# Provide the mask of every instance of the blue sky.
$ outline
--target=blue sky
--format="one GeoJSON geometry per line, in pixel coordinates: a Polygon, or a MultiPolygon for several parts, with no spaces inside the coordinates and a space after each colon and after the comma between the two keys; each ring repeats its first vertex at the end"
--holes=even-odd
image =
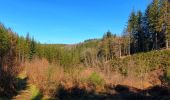
{"type": "Polygon", "coordinates": [[[109,30],[114,33],[120,35],[123,29],[126,25],[129,15],[132,9],[136,10],[140,10],[144,11],[151,0],[0,0],[0,22],[4,24],[8,27],[12,28],[12,30],[20,35],[24,35],[25,36],[28,31],[32,37],[33,35],[34,38],[42,43],[62,43],[71,44],[76,43],[92,38],[101,38],[105,32],[109,30]]]}

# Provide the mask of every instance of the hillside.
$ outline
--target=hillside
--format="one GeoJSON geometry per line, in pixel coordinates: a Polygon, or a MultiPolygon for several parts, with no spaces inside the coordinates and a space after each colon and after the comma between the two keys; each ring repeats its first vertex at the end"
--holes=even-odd
{"type": "MultiPolygon", "coordinates": [[[[122,58],[118,58],[110,61],[111,65],[109,69],[107,68],[101,69],[103,68],[97,68],[100,66],[90,67],[81,67],[73,68],[70,70],[65,70],[58,66],[50,64],[45,60],[39,61],[41,60],[37,60],[24,64],[27,66],[25,70],[27,74],[26,74],[29,79],[29,81],[25,84],[29,85],[31,84],[37,87],[38,90],[30,89],[28,86],[22,93],[22,89],[17,97],[13,97],[17,100],[16,98],[39,98],[35,100],[50,98],[53,99],[57,98],[60,100],[73,100],[77,99],[82,100],[89,100],[93,99],[96,100],[100,99],[105,100],[105,99],[110,100],[114,99],[115,100],[140,100],[138,99],[147,100],[158,100],[163,99],[168,100],[170,87],[169,81],[170,79],[170,50],[162,50],[160,51],[153,51],[145,53],[141,53],[129,56],[122,58]],[[41,91],[40,93],[43,93],[44,98],[39,93],[33,91],[41,91]],[[24,93],[25,90],[28,93],[24,93]]],[[[23,75],[25,76],[24,73],[21,73],[21,80],[23,75]]],[[[25,80],[25,78],[22,79],[25,80]]]]}
{"type": "MultiPolygon", "coordinates": [[[[1,96],[7,98],[12,98],[16,100],[23,98],[29,98],[33,100],[49,99],[70,100],[79,100],[104,99],[127,100],[127,98],[132,99],[152,100],[168,99],[170,92],[170,83],[170,50],[168,49],[154,50],[146,52],[141,52],[129,55],[119,47],[121,37],[117,37],[107,32],[102,39],[94,39],[85,41],[81,43],[72,45],[50,44],[40,44],[36,43],[33,39],[27,38],[19,39],[27,44],[25,45],[19,44],[16,48],[17,52],[10,55],[6,54],[3,59],[8,61],[11,60],[11,62],[1,63],[4,64],[14,65],[15,64],[19,66],[12,69],[4,69],[7,67],[2,67],[5,77],[1,77],[2,82],[6,82],[2,80],[8,78],[11,83],[11,87],[3,87],[7,85],[2,83],[1,88],[8,88],[8,90],[1,89],[0,92],[1,96]],[[19,62],[17,63],[12,62],[13,57],[19,62]]],[[[11,43],[8,47],[15,47],[15,45],[11,43]]],[[[13,48],[8,50],[12,52],[16,52],[13,48]]],[[[18,37],[13,36],[13,40],[18,37]]],[[[6,49],[4,45],[4,54],[6,49]]],[[[12,34],[8,33],[7,37],[12,34]]],[[[7,38],[6,43],[8,43],[8,38],[7,38]]]]}
{"type": "MultiPolygon", "coordinates": [[[[168,49],[153,50],[145,52],[140,52],[129,55],[126,51],[121,51],[123,50],[120,45],[120,40],[124,38],[120,37],[117,37],[109,32],[107,32],[102,39],[97,39],[87,40],[81,43],[72,45],[58,44],[40,44],[33,40],[34,39],[18,37],[23,44],[17,44],[16,50],[9,48],[9,52],[14,52],[9,55],[6,51],[7,47],[3,44],[4,46],[1,50],[5,53],[3,60],[6,61],[12,61],[10,62],[3,62],[2,65],[4,66],[2,70],[5,76],[1,77],[2,82],[0,86],[7,90],[0,89],[0,93],[4,100],[5,99],[11,98],[15,100],[23,98],[29,98],[33,100],[49,99],[70,100],[89,100],[93,99],[96,100],[100,99],[105,100],[105,99],[110,100],[114,99],[117,100],[138,99],[147,100],[154,99],[152,100],[169,99],[170,93],[170,50],[168,49]],[[2,83],[8,78],[11,83],[11,87],[4,87],[6,83],[2,83]],[[11,69],[6,69],[5,63],[6,64],[18,66],[11,69]],[[10,60],[16,57],[16,61],[10,60]]],[[[9,47],[14,47],[16,46],[9,42],[7,38],[6,43],[9,43],[9,47]]],[[[8,33],[7,37],[12,35],[13,42],[15,40],[15,35],[8,33]]],[[[20,41],[15,43],[21,43],[20,41]]]]}
{"type": "MultiPolygon", "coordinates": [[[[21,36],[3,24],[0,24],[0,100],[73,100],[170,100],[170,26],[169,12],[170,4],[169,0],[152,0],[149,4],[144,12],[132,10],[128,20],[127,19],[127,24],[121,35],[113,34],[110,30],[104,33],[103,37],[96,39],[89,39],[79,43],[73,44],[46,44],[39,42],[33,37],[28,32],[26,36],[21,36]]],[[[50,37],[61,36],[57,33],[58,35],[54,34],[50,37]]],[[[66,37],[69,38],[69,32],[66,37]]]]}

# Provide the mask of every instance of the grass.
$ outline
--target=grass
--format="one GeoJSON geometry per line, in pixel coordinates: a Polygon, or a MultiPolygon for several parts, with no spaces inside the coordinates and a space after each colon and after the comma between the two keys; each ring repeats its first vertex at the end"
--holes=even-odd
{"type": "Polygon", "coordinates": [[[17,78],[21,79],[25,79],[27,76],[25,71],[24,71],[18,75],[17,78]]]}
{"type": "Polygon", "coordinates": [[[31,100],[42,100],[42,96],[38,88],[37,89],[35,85],[30,85],[31,96],[31,100]]]}
{"type": "Polygon", "coordinates": [[[16,78],[17,78],[18,86],[17,84],[18,89],[17,87],[18,91],[22,91],[23,90],[24,91],[28,91],[26,92],[21,93],[17,92],[20,93],[18,95],[20,96],[16,99],[20,98],[18,99],[22,98],[24,100],[26,96],[27,97],[32,99],[30,100],[43,100],[41,99],[42,97],[42,96],[38,88],[34,85],[30,85],[28,81],[27,80],[28,78],[25,71],[21,72],[16,78]]]}
{"type": "MultiPolygon", "coordinates": [[[[32,87],[30,89],[31,93],[31,100],[41,100],[42,98],[42,94],[46,96],[53,96],[53,93],[55,93],[57,88],[58,84],[61,84],[67,88],[69,88],[74,85],[74,83],[82,85],[82,87],[86,89],[86,86],[94,86],[95,89],[102,90],[105,84],[107,84],[107,81],[104,75],[96,71],[92,70],[86,72],[86,68],[82,67],[74,68],[69,68],[65,69],[58,65],[52,65],[48,63],[45,61],[38,61],[38,60],[28,65],[30,66],[28,68],[29,75],[29,80],[31,80],[31,84],[35,84],[30,86],[32,87]],[[40,90],[42,91],[40,93],[39,89],[40,90]]],[[[121,82],[124,84],[129,84],[133,86],[133,84],[136,86],[137,85],[131,82],[136,81],[136,80],[140,82],[142,84],[140,80],[148,82],[147,77],[148,73],[149,73],[157,69],[162,68],[167,70],[167,76],[170,81],[170,67],[169,69],[170,63],[170,58],[169,60],[170,55],[170,51],[164,51],[158,51],[160,52],[155,51],[144,53],[135,54],[131,56],[126,57],[122,59],[116,59],[113,63],[113,69],[117,69],[122,74],[123,80],[124,78],[131,79],[131,81],[133,81],[128,83],[123,81],[121,82]]],[[[112,82],[115,80],[110,80],[108,81],[112,82]]],[[[117,80],[119,81],[120,78],[117,78],[117,80]]],[[[21,75],[20,77],[25,77],[21,75]]]]}
{"type": "Polygon", "coordinates": [[[167,69],[166,78],[169,83],[170,81],[170,65],[167,69]]]}

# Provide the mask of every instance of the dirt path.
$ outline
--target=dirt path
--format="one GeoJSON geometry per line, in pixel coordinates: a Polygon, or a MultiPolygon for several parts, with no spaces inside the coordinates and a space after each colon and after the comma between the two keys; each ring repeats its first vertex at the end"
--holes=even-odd
{"type": "Polygon", "coordinates": [[[31,95],[30,86],[29,86],[24,90],[20,91],[18,95],[12,98],[14,99],[11,100],[31,100],[31,95]]]}
{"type": "Polygon", "coordinates": [[[29,83],[28,84],[27,79],[26,72],[24,71],[20,74],[19,74],[17,78],[18,84],[17,89],[18,87],[18,95],[12,98],[12,100],[31,100],[31,91],[29,83]]]}

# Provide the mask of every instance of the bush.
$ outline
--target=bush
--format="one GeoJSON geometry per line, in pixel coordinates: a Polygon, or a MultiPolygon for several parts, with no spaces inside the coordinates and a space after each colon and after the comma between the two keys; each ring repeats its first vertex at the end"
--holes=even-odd
{"type": "Polygon", "coordinates": [[[144,53],[140,53],[125,57],[126,58],[116,59],[112,59],[111,63],[113,67],[113,71],[119,72],[122,76],[131,77],[131,79],[134,78],[134,79],[137,78],[140,80],[141,80],[149,81],[150,83],[150,77],[152,77],[147,75],[149,75],[155,71],[155,70],[162,69],[163,72],[165,76],[160,76],[160,80],[158,77],[154,76],[153,77],[158,80],[163,81],[165,80],[169,82],[170,80],[170,51],[168,50],[161,50],[159,51],[153,51],[144,53]]]}
{"type": "Polygon", "coordinates": [[[104,85],[105,81],[104,80],[98,73],[94,72],[87,78],[87,82],[88,82],[95,85],[96,86],[100,86],[104,85]]]}
{"type": "Polygon", "coordinates": [[[35,59],[31,62],[27,62],[25,63],[27,74],[27,75],[29,79],[30,84],[32,84],[36,86],[44,96],[52,96],[56,89],[59,83],[63,77],[63,73],[64,73],[62,69],[63,68],[61,68],[56,65],[54,66],[55,65],[50,65],[47,60],[43,59],[41,60],[35,59]]]}

